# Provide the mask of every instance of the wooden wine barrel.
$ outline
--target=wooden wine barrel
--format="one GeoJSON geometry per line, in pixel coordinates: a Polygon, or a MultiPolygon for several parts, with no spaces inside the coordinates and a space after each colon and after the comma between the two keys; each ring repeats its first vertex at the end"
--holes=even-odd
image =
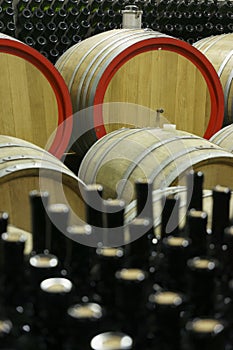
{"type": "Polygon", "coordinates": [[[119,29],[105,32],[86,39],[70,48],[58,59],[56,66],[66,82],[71,95],[73,111],[87,110],[77,113],[74,119],[73,139],[77,140],[81,134],[85,132],[85,137],[80,138],[72,148],[82,156],[95,141],[110,132],[123,127],[156,127],[156,109],[164,109],[164,118],[171,123],[176,124],[178,128],[208,138],[221,128],[223,117],[223,95],[222,88],[215,70],[205,56],[192,46],[182,41],[151,30],[135,29],[119,29]]]}
{"type": "Polygon", "coordinates": [[[161,189],[169,186],[184,185],[186,173],[191,170],[202,171],[205,175],[205,188],[210,189],[215,185],[219,184],[233,188],[233,155],[207,140],[192,134],[178,130],[170,130],[157,128],[129,129],[124,128],[113,132],[105,136],[93,145],[87,153],[80,166],[78,176],[87,184],[96,183],[104,185],[104,198],[119,198],[123,199],[128,203],[135,198],[134,189],[134,182],[140,178],[150,180],[153,184],[153,189],[161,189]]]}
{"type": "MultiPolygon", "coordinates": [[[[187,186],[173,186],[175,187],[170,187],[160,190],[160,189],[153,191],[152,200],[153,198],[153,205],[154,225],[156,237],[160,235],[161,216],[163,208],[162,205],[162,201],[161,201],[164,196],[173,195],[180,197],[179,216],[179,228],[183,229],[186,221],[187,207],[187,186]]],[[[212,196],[212,190],[203,190],[203,209],[208,215],[208,220],[207,227],[211,230],[212,216],[212,207],[213,203],[212,196]]],[[[125,213],[125,224],[130,223],[136,216],[136,199],[126,206],[125,213]]],[[[232,192],[230,203],[230,217],[233,213],[233,194],[232,192]]]]}
{"type": "Polygon", "coordinates": [[[46,149],[56,156],[61,158],[69,142],[72,129],[72,105],[68,89],[62,77],[52,63],[36,50],[19,41],[0,33],[0,114],[1,134],[7,135],[26,140],[46,149]]]}
{"type": "Polygon", "coordinates": [[[232,124],[225,127],[220,130],[215,134],[211,137],[210,141],[223,148],[233,153],[233,124],[232,124]]]}
{"type": "Polygon", "coordinates": [[[208,37],[196,42],[194,46],[202,52],[209,60],[212,64],[216,70],[222,84],[224,95],[225,102],[224,105],[225,112],[224,113],[224,125],[228,125],[233,122],[233,54],[232,47],[233,37],[233,33],[229,33],[220,35],[208,37]]]}
{"type": "Polygon", "coordinates": [[[82,198],[80,192],[84,185],[82,181],[77,177],[59,160],[48,152],[26,141],[8,136],[0,135],[0,148],[1,152],[0,163],[0,210],[8,212],[12,224],[27,231],[31,230],[30,221],[29,192],[35,189],[43,191],[48,191],[50,195],[50,203],[63,203],[68,205],[71,210],[70,222],[77,223],[81,222],[84,217],[84,207],[82,198]]]}

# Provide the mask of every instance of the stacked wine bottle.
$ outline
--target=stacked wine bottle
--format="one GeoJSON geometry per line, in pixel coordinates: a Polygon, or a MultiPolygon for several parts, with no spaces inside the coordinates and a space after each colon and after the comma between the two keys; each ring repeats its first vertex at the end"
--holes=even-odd
{"type": "Polygon", "coordinates": [[[4,33],[11,36],[15,36],[16,25],[15,24],[15,12],[13,6],[13,0],[2,0],[0,4],[0,32],[4,33]]]}
{"type": "Polygon", "coordinates": [[[228,0],[224,1],[208,0],[162,0],[158,2],[153,0],[33,0],[18,0],[16,3],[11,0],[3,0],[0,4],[0,31],[15,37],[23,41],[30,46],[38,50],[54,63],[71,46],[90,36],[109,30],[117,28],[121,28],[122,20],[122,11],[126,5],[132,4],[137,5],[139,9],[143,10],[142,25],[143,28],[150,28],[191,43],[211,35],[225,33],[233,32],[233,8],[232,1],[228,0]]]}
{"type": "Polygon", "coordinates": [[[90,36],[103,31],[119,27],[121,23],[121,16],[120,12],[121,6],[113,6],[114,0],[93,0],[91,3],[87,0],[19,0],[17,7],[17,37],[29,45],[37,49],[54,63],[61,54],[71,46],[90,36]]]}
{"type": "Polygon", "coordinates": [[[32,251],[24,256],[26,238],[23,233],[9,230],[7,213],[1,213],[0,222],[1,237],[0,324],[0,349],[74,350],[81,348],[87,350],[152,350],[157,349],[164,350],[223,350],[232,349],[233,343],[232,321],[233,289],[232,257],[233,233],[230,211],[231,189],[217,185],[211,192],[212,204],[211,229],[207,227],[207,214],[203,209],[203,173],[191,173],[187,176],[186,207],[185,227],[179,225],[180,196],[172,194],[161,196],[162,213],[159,234],[155,235],[153,203],[152,183],[139,179],[135,185],[136,199],[135,218],[125,224],[125,206],[122,200],[102,200],[103,188],[98,185],[88,185],[83,194],[86,201],[86,224],[69,226],[69,208],[63,204],[49,204],[49,193],[33,190],[30,195],[32,231],[32,251]],[[115,241],[115,247],[110,246],[115,241]]]}
{"type": "Polygon", "coordinates": [[[196,41],[211,35],[217,35],[225,33],[229,33],[233,31],[233,5],[232,1],[200,0],[162,0],[157,3],[156,10],[150,6],[150,10],[144,11],[143,20],[143,26],[148,27],[181,39],[186,41],[192,44],[196,41]]]}

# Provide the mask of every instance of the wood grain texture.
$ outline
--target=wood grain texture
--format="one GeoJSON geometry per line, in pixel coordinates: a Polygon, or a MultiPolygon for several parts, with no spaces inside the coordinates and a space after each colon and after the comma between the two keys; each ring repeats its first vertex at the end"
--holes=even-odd
{"type": "Polygon", "coordinates": [[[197,136],[183,131],[177,130],[172,131],[158,128],[149,128],[145,129],[124,129],[113,132],[105,136],[96,143],[87,153],[81,164],[79,172],[79,177],[86,183],[98,183],[104,185],[104,198],[115,198],[118,196],[123,199],[128,203],[135,198],[134,187],[134,182],[141,177],[153,181],[153,189],[161,189],[170,186],[185,185],[186,181],[186,173],[192,169],[199,171],[203,171],[205,175],[205,188],[210,189],[219,184],[233,188],[233,180],[232,176],[233,166],[233,155],[203,138],[197,136]]]}
{"type": "Polygon", "coordinates": [[[51,85],[41,71],[29,62],[17,56],[0,52],[0,96],[1,134],[9,135],[24,139],[34,143],[41,147],[45,147],[51,134],[54,132],[58,124],[58,108],[55,93],[51,85]]]}
{"type": "Polygon", "coordinates": [[[210,141],[223,148],[232,153],[233,153],[233,124],[232,124],[223,128],[218,132],[211,137],[210,141]]]}
{"type": "Polygon", "coordinates": [[[22,140],[5,136],[0,136],[0,147],[1,151],[0,166],[0,209],[9,213],[11,223],[16,226],[30,232],[30,219],[29,192],[35,189],[43,191],[48,191],[50,195],[50,203],[64,203],[68,205],[71,210],[70,222],[79,224],[84,218],[84,206],[80,191],[82,187],[81,181],[61,162],[58,159],[42,149],[22,140]]]}
{"type": "Polygon", "coordinates": [[[202,52],[210,61],[214,67],[219,76],[223,89],[225,96],[225,116],[224,120],[225,126],[233,122],[233,78],[232,74],[233,70],[233,50],[232,52],[233,44],[233,33],[229,33],[227,34],[219,35],[203,39],[195,43],[194,46],[202,52]],[[229,83],[229,89],[226,87],[229,83]]]}
{"type": "Polygon", "coordinates": [[[146,114],[129,116],[126,109],[125,113],[112,110],[104,114],[104,124],[107,125],[107,131],[110,132],[117,129],[111,120],[112,115],[117,116],[118,121],[117,128],[126,126],[129,124],[139,127],[156,126],[156,110],[160,108],[164,109],[164,117],[173,124],[177,124],[177,128],[200,135],[204,135],[206,129],[209,121],[210,109],[210,97],[206,87],[206,82],[201,74],[190,60],[174,52],[170,52],[165,50],[155,50],[150,52],[142,53],[131,59],[120,68],[116,73],[109,84],[104,98],[104,102],[127,102],[142,105],[150,109],[148,117],[146,114]],[[154,115],[150,112],[154,110],[154,115]]]}
{"type": "MultiPolygon", "coordinates": [[[[96,103],[97,96],[103,92],[103,123],[107,133],[122,127],[137,127],[156,126],[155,117],[156,109],[164,108],[164,118],[172,124],[176,124],[177,128],[203,136],[210,120],[211,108],[211,98],[208,85],[203,73],[192,61],[194,53],[189,55],[183,51],[172,50],[164,45],[157,46],[153,44],[149,45],[152,40],[168,40],[168,36],[154,31],[120,29],[102,33],[87,39],[71,48],[61,56],[57,62],[56,67],[63,77],[70,91],[74,113],[92,106],[96,103]],[[100,82],[106,71],[113,69],[105,91],[100,82]],[[138,49],[141,43],[147,41],[148,45],[146,50],[138,49]],[[127,53],[134,45],[138,45],[133,54],[127,53]],[[131,107],[126,105],[134,105],[134,112],[130,113],[131,107]],[[142,109],[143,106],[145,113],[141,115],[142,109]]],[[[89,128],[94,127],[94,116],[91,113],[87,115],[89,128]]],[[[171,38],[169,40],[174,40],[173,45],[179,46],[179,40],[171,38]]],[[[78,115],[74,131],[80,127],[78,115]]],[[[96,141],[90,133],[85,139],[91,138],[92,143],[96,141]]]]}

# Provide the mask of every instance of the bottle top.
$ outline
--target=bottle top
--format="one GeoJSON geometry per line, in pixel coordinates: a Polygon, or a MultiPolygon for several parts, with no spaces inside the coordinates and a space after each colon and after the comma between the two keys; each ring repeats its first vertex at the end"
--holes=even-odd
{"type": "Polygon", "coordinates": [[[108,208],[109,212],[113,212],[113,213],[118,209],[122,208],[122,210],[125,206],[125,204],[124,200],[118,199],[109,199],[105,201],[104,202],[104,206],[108,208]]]}
{"type": "Polygon", "coordinates": [[[35,41],[31,36],[27,36],[25,39],[25,43],[30,46],[33,47],[35,46],[35,41]]]}
{"type": "Polygon", "coordinates": [[[118,332],[106,332],[98,335],[94,337],[91,341],[91,348],[94,350],[128,350],[132,349],[133,343],[132,338],[129,336],[125,334],[118,332]]]}
{"type": "Polygon", "coordinates": [[[80,319],[82,320],[87,319],[92,319],[94,320],[99,319],[102,317],[103,311],[102,313],[102,308],[99,304],[95,303],[85,303],[81,304],[77,304],[72,306],[68,309],[68,315],[75,319],[80,319]]]}
{"type": "Polygon", "coordinates": [[[77,234],[77,236],[82,235],[90,235],[92,232],[92,227],[89,225],[72,225],[67,228],[67,233],[74,238],[77,234]]]}
{"type": "Polygon", "coordinates": [[[184,248],[189,246],[190,244],[190,240],[186,238],[182,237],[170,236],[166,238],[164,238],[163,243],[165,243],[167,246],[177,248],[182,247],[184,248]]]}
{"type": "Polygon", "coordinates": [[[5,336],[3,335],[8,335],[11,331],[13,327],[12,322],[8,320],[0,320],[0,337],[5,336]]]}
{"type": "Polygon", "coordinates": [[[123,249],[121,248],[113,248],[107,247],[103,247],[101,248],[97,248],[96,252],[97,254],[97,255],[108,258],[112,258],[116,257],[119,258],[123,256],[124,254],[123,249]]]}
{"type": "Polygon", "coordinates": [[[19,232],[12,232],[10,233],[6,232],[2,234],[2,237],[1,235],[3,241],[13,243],[22,242],[22,243],[26,242],[27,238],[26,235],[19,232]]]}
{"type": "Polygon", "coordinates": [[[171,305],[178,306],[182,304],[183,300],[180,294],[170,291],[163,291],[150,295],[149,297],[149,301],[160,305],[171,305]]]}
{"type": "Polygon", "coordinates": [[[203,334],[216,334],[214,335],[221,333],[224,329],[224,325],[219,321],[215,319],[209,318],[198,318],[194,320],[189,322],[188,323],[186,327],[189,331],[191,331],[195,333],[203,334]]]}
{"type": "Polygon", "coordinates": [[[196,218],[207,219],[208,215],[207,212],[199,210],[192,209],[188,212],[188,216],[192,218],[196,218]]]}
{"type": "Polygon", "coordinates": [[[35,255],[30,258],[29,263],[32,266],[36,268],[42,268],[46,269],[47,268],[56,267],[58,264],[58,260],[56,256],[51,254],[37,254],[39,255],[35,255]]]}
{"type": "Polygon", "coordinates": [[[50,204],[48,207],[48,211],[51,212],[58,214],[63,213],[68,213],[69,211],[69,209],[65,204],[59,203],[55,204],[50,204]]]}
{"type": "Polygon", "coordinates": [[[201,271],[208,271],[210,272],[216,270],[217,266],[218,268],[218,264],[217,260],[203,257],[196,257],[189,260],[188,260],[187,264],[190,269],[190,270],[201,271]]]}
{"type": "Polygon", "coordinates": [[[60,294],[69,293],[72,289],[72,282],[65,278],[50,278],[41,282],[40,287],[43,291],[47,293],[60,294]]]}
{"type": "Polygon", "coordinates": [[[229,194],[231,193],[231,190],[227,187],[219,185],[217,185],[215,186],[213,191],[218,193],[229,194]]]}
{"type": "Polygon", "coordinates": [[[131,268],[127,269],[125,268],[116,272],[116,276],[118,280],[131,281],[137,281],[139,282],[145,280],[146,276],[146,274],[143,270],[134,268],[131,268]]]}
{"type": "Polygon", "coordinates": [[[32,197],[39,197],[37,198],[45,197],[49,197],[49,193],[47,191],[43,191],[33,190],[31,192],[30,190],[29,196],[32,197]]]}

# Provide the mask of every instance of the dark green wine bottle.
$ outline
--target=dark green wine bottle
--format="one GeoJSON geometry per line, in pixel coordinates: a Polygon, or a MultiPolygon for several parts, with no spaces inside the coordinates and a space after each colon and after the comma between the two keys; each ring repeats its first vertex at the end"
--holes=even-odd
{"type": "Polygon", "coordinates": [[[183,292],[186,290],[186,286],[187,282],[185,277],[187,268],[187,261],[190,256],[191,242],[189,238],[178,236],[170,236],[162,239],[162,252],[164,256],[163,262],[161,267],[162,271],[161,270],[162,286],[166,288],[183,292]]]}
{"type": "Polygon", "coordinates": [[[214,316],[216,309],[216,301],[217,273],[219,269],[219,262],[215,259],[211,259],[207,257],[196,257],[191,259],[187,261],[188,271],[187,279],[188,283],[188,294],[192,305],[191,308],[191,314],[193,317],[200,316],[214,316]]]}
{"type": "Polygon", "coordinates": [[[100,8],[93,13],[95,14],[92,14],[90,21],[92,27],[94,28],[96,25],[98,23],[103,21],[104,14],[105,14],[103,10],[101,9],[103,8],[100,8]]]}
{"type": "Polygon", "coordinates": [[[69,209],[66,205],[62,204],[52,204],[47,207],[47,214],[46,233],[49,239],[49,252],[59,257],[62,264],[64,266],[70,241],[66,236],[66,230],[68,225],[69,215],[69,209]]]}
{"type": "Polygon", "coordinates": [[[52,35],[49,35],[47,45],[48,50],[50,50],[56,46],[59,41],[58,36],[54,34],[50,34],[52,35]]]}
{"type": "Polygon", "coordinates": [[[89,0],[79,0],[77,6],[77,7],[80,13],[84,8],[90,9],[89,8],[89,0]]]}
{"type": "Polygon", "coordinates": [[[59,51],[55,48],[53,50],[52,48],[49,52],[49,60],[54,64],[55,64],[60,55],[59,51]]]}
{"type": "Polygon", "coordinates": [[[30,2],[28,6],[29,9],[33,12],[40,7],[42,0],[30,0],[30,2]]]}
{"type": "Polygon", "coordinates": [[[12,0],[3,0],[2,2],[1,0],[1,5],[3,9],[4,12],[7,8],[11,7],[11,9],[13,5],[12,0]]]}
{"type": "Polygon", "coordinates": [[[68,26],[66,22],[62,21],[63,22],[59,22],[56,29],[55,34],[59,37],[61,37],[63,34],[64,36],[67,30],[68,30],[68,26]]]}
{"type": "Polygon", "coordinates": [[[163,196],[161,200],[162,208],[161,227],[161,231],[160,235],[161,239],[169,235],[178,235],[179,233],[179,211],[180,199],[177,195],[169,194],[171,195],[163,196]]]}
{"type": "Polygon", "coordinates": [[[191,239],[192,243],[191,249],[194,256],[196,255],[198,256],[207,254],[207,237],[208,239],[207,231],[207,227],[208,215],[206,212],[200,211],[193,209],[192,209],[188,212],[186,222],[187,227],[186,228],[186,232],[189,238],[191,239]]]}
{"type": "Polygon", "coordinates": [[[78,343],[81,348],[86,349],[90,349],[89,345],[93,337],[101,331],[103,327],[104,311],[103,307],[99,304],[92,302],[80,302],[69,307],[67,313],[67,321],[66,326],[67,332],[66,332],[68,340],[67,341],[67,348],[72,350],[76,348],[78,343]],[[86,336],[79,336],[84,334],[86,336]]]}
{"type": "Polygon", "coordinates": [[[34,303],[35,299],[35,297],[34,293],[37,293],[41,282],[46,279],[54,276],[58,276],[59,274],[59,262],[58,258],[54,255],[46,253],[42,253],[31,256],[28,262],[28,266],[30,282],[30,289],[32,293],[30,298],[34,303]]]}
{"type": "Polygon", "coordinates": [[[24,40],[25,43],[29,46],[33,48],[34,48],[36,43],[35,42],[35,41],[32,36],[26,36],[24,40]]]}
{"type": "Polygon", "coordinates": [[[17,2],[17,9],[19,15],[25,8],[27,8],[30,1],[31,0],[21,0],[17,2]]]}
{"type": "Polygon", "coordinates": [[[39,36],[42,36],[45,31],[45,27],[43,23],[44,22],[37,22],[35,25],[33,32],[33,37],[36,38],[39,36]]]}
{"type": "Polygon", "coordinates": [[[46,27],[45,31],[46,29],[46,33],[49,37],[50,34],[54,34],[56,30],[56,26],[54,22],[50,21],[52,22],[47,23],[46,27]]]}
{"type": "Polygon", "coordinates": [[[45,12],[50,8],[52,7],[53,0],[43,0],[40,6],[40,9],[45,12]]]}
{"type": "Polygon", "coordinates": [[[59,11],[55,12],[55,16],[53,20],[55,24],[56,23],[58,25],[60,24],[58,23],[64,22],[66,21],[67,15],[67,11],[65,9],[61,8],[59,11]]]}
{"type": "Polygon", "coordinates": [[[46,207],[48,206],[49,200],[49,196],[48,192],[41,192],[36,190],[32,190],[29,195],[30,201],[31,216],[31,220],[32,244],[32,251],[36,253],[43,253],[48,247],[47,248],[46,235],[46,207]]]}
{"type": "Polygon", "coordinates": [[[49,8],[45,10],[44,22],[47,24],[52,21],[55,15],[55,11],[51,8],[49,8]]]}
{"type": "Polygon", "coordinates": [[[94,269],[95,273],[93,277],[95,280],[97,293],[99,294],[104,305],[109,315],[113,317],[116,311],[115,298],[115,292],[116,282],[115,275],[116,271],[120,269],[124,261],[124,249],[119,247],[117,248],[108,248],[104,247],[102,248],[97,248],[96,253],[96,264],[94,269]]]}
{"type": "Polygon", "coordinates": [[[73,7],[73,9],[72,7],[68,13],[67,17],[68,21],[74,22],[74,21],[78,20],[79,14],[80,14],[78,9],[75,7],[73,7]]]}
{"type": "Polygon", "coordinates": [[[34,29],[34,26],[32,22],[28,21],[24,23],[23,27],[21,27],[19,34],[19,39],[23,40],[24,38],[32,33],[34,29]]]}
{"type": "Polygon", "coordinates": [[[63,344],[66,333],[66,316],[68,308],[72,302],[73,295],[75,291],[72,283],[69,279],[60,277],[54,277],[43,280],[40,284],[40,289],[35,303],[36,313],[41,325],[41,329],[43,329],[43,334],[47,344],[47,349],[52,349],[59,348],[61,344],[63,344]]]}
{"type": "Polygon", "coordinates": [[[112,8],[114,1],[115,0],[103,0],[102,3],[102,7],[103,11],[106,11],[112,8]]]}
{"type": "Polygon", "coordinates": [[[129,225],[129,237],[130,243],[126,245],[126,254],[128,261],[129,266],[132,266],[148,270],[149,265],[149,259],[151,254],[153,250],[153,240],[155,237],[153,234],[153,227],[150,218],[135,218],[129,225]]]}
{"type": "Polygon", "coordinates": [[[91,14],[92,14],[99,10],[99,8],[101,8],[103,0],[92,0],[89,6],[89,7],[91,14]]]}
{"type": "Polygon", "coordinates": [[[81,36],[80,36],[76,34],[72,36],[72,40],[71,41],[72,45],[74,45],[78,43],[82,40],[81,36]]]}
{"type": "Polygon", "coordinates": [[[201,172],[197,172],[191,171],[187,176],[186,180],[187,182],[187,210],[191,209],[202,210],[202,206],[203,198],[202,200],[203,194],[203,190],[204,174],[201,172]]]}
{"type": "Polygon", "coordinates": [[[20,232],[14,232],[10,233],[6,232],[1,235],[2,244],[3,266],[4,290],[4,299],[7,304],[16,305],[20,305],[24,294],[24,283],[25,279],[24,262],[24,257],[25,243],[27,239],[25,235],[20,232]]]}
{"type": "Polygon", "coordinates": [[[21,13],[18,16],[18,21],[21,27],[27,22],[32,20],[32,13],[28,8],[24,8],[26,9],[23,9],[21,13]]]}
{"type": "Polygon", "coordinates": [[[163,290],[152,294],[149,297],[148,310],[149,308],[148,319],[148,329],[151,335],[152,342],[150,342],[151,348],[156,348],[158,345],[158,348],[174,350],[181,349],[181,343],[182,313],[185,309],[185,298],[182,294],[169,290],[163,290]]]}
{"type": "MultiPolygon", "coordinates": [[[[86,218],[86,222],[90,225],[96,227],[103,227],[103,217],[102,206],[103,204],[102,200],[103,188],[102,186],[97,184],[92,184],[94,185],[87,185],[84,189],[84,198],[85,204],[86,218]]],[[[80,34],[80,38],[82,35],[82,30],[80,34]]]]}
{"type": "Polygon", "coordinates": [[[35,48],[39,51],[44,48],[45,48],[47,43],[47,39],[43,36],[38,36],[36,39],[36,43],[35,48]]]}
{"type": "Polygon", "coordinates": [[[55,12],[56,13],[61,9],[64,7],[65,1],[66,0],[54,0],[53,4],[53,8],[55,12]]]}
{"type": "Polygon", "coordinates": [[[89,225],[73,225],[67,227],[67,237],[70,239],[68,252],[67,257],[67,263],[70,274],[75,284],[79,286],[79,295],[87,295],[91,293],[91,288],[88,289],[90,277],[90,272],[92,267],[95,248],[97,244],[95,234],[91,226],[89,225]]]}
{"type": "Polygon", "coordinates": [[[216,185],[212,192],[213,201],[212,208],[212,225],[211,229],[212,233],[211,234],[211,248],[213,255],[218,258],[223,240],[224,229],[229,225],[229,220],[230,202],[231,192],[229,188],[216,185]]]}
{"type": "Polygon", "coordinates": [[[1,213],[0,211],[0,234],[7,232],[7,228],[9,221],[9,214],[6,212],[2,211],[1,213]]]}
{"type": "Polygon", "coordinates": [[[6,34],[10,36],[15,37],[16,27],[15,23],[11,21],[9,21],[6,26],[5,33],[6,34]]]}
{"type": "Polygon", "coordinates": [[[145,339],[145,335],[146,331],[145,322],[142,326],[141,320],[145,319],[146,311],[146,305],[148,297],[148,274],[144,271],[140,269],[134,268],[127,269],[126,267],[122,269],[117,271],[116,274],[116,296],[117,318],[120,325],[122,329],[133,337],[135,341],[135,346],[141,344],[145,339]]]}
{"type": "Polygon", "coordinates": [[[39,8],[37,8],[33,13],[33,22],[34,24],[40,21],[43,21],[44,15],[44,11],[43,11],[39,8]]]}

